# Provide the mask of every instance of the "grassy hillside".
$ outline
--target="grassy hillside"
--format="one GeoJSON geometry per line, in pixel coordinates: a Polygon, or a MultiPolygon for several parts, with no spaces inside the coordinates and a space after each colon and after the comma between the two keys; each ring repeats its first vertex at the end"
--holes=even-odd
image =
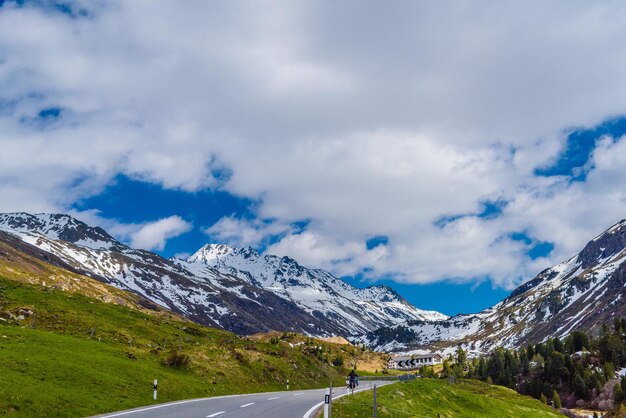
{"type": "MultiPolygon", "coordinates": [[[[420,379],[406,383],[400,383],[378,388],[378,418],[422,418],[431,417],[498,418],[522,417],[526,418],[545,417],[564,417],[553,409],[532,398],[519,395],[513,390],[472,380],[462,380],[450,385],[447,380],[429,379],[420,379]]],[[[372,392],[364,392],[335,401],[333,407],[334,415],[339,415],[340,410],[342,418],[358,418],[371,417],[373,409],[372,392]]]]}
{"type": "MultiPolygon", "coordinates": [[[[78,293],[100,301],[125,306],[135,310],[167,318],[181,318],[175,314],[137,295],[109,286],[91,278],[52,264],[44,262],[15,248],[10,244],[27,246],[18,239],[13,237],[12,242],[2,242],[9,236],[0,232],[0,277],[12,279],[19,282],[39,285],[45,288],[60,290],[71,293],[78,293]]],[[[31,251],[40,251],[36,248],[28,246],[31,251]]]]}
{"type": "Polygon", "coordinates": [[[159,379],[159,402],[187,398],[270,390],[283,390],[288,378],[292,389],[323,387],[332,379],[336,385],[342,384],[346,371],[329,363],[339,354],[347,358],[353,355],[354,348],[325,344],[323,351],[313,346],[289,344],[289,336],[268,341],[254,341],[223,331],[197,325],[161,310],[146,309],[134,296],[94,281],[32,260],[21,254],[20,263],[15,263],[15,253],[7,260],[7,251],[0,251],[0,416],[23,417],[63,417],[84,416],[138,406],[152,403],[152,380],[159,379]],[[88,296],[81,293],[86,288],[88,296]]]}
{"type": "MultiPolygon", "coordinates": [[[[341,357],[344,367],[349,369],[356,368],[363,375],[380,375],[386,367],[389,355],[368,350],[363,350],[359,347],[352,345],[342,337],[322,338],[312,338],[299,334],[289,333],[287,334],[274,331],[269,333],[260,333],[248,336],[249,340],[260,342],[270,342],[279,338],[290,344],[301,346],[308,344],[311,346],[324,346],[331,347],[334,351],[331,358],[331,361],[335,359],[337,354],[341,357]]],[[[395,374],[402,374],[406,373],[397,370],[390,371],[395,374]]]]}

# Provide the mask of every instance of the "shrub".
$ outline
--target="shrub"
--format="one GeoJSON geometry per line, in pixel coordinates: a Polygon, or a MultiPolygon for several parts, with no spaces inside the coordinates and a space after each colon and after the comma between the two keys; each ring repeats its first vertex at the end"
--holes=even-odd
{"type": "Polygon", "coordinates": [[[187,354],[176,351],[172,351],[174,352],[169,353],[167,357],[164,360],[164,364],[170,367],[179,369],[184,368],[188,366],[190,362],[190,358],[187,354]]]}
{"type": "Polygon", "coordinates": [[[423,366],[420,370],[420,375],[425,378],[436,378],[437,376],[437,374],[432,366],[423,366]]]}
{"type": "Polygon", "coordinates": [[[248,359],[244,353],[238,350],[234,349],[231,353],[234,359],[241,364],[246,366],[250,364],[249,363],[248,359]]]}
{"type": "Polygon", "coordinates": [[[337,367],[342,367],[344,364],[344,360],[342,356],[338,354],[337,354],[332,361],[332,364],[337,367]]]}

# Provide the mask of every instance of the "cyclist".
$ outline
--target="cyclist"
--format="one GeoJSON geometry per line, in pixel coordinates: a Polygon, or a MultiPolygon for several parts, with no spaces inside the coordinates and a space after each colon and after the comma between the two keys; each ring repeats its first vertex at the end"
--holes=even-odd
{"type": "Polygon", "coordinates": [[[358,387],[358,378],[359,376],[353,368],[348,377],[349,381],[349,387],[350,389],[354,389],[357,385],[358,387]]]}

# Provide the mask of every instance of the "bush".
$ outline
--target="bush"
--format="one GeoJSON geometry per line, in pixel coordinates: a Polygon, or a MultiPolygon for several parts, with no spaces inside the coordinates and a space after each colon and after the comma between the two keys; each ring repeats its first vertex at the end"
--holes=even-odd
{"type": "Polygon", "coordinates": [[[332,364],[337,367],[342,367],[344,364],[344,359],[341,355],[337,354],[332,361],[332,364]]]}
{"type": "Polygon", "coordinates": [[[420,370],[420,375],[425,378],[436,378],[437,376],[437,374],[432,366],[423,366],[420,370]]]}
{"type": "MultiPolygon", "coordinates": [[[[231,353],[234,359],[242,365],[247,366],[249,365],[249,361],[245,354],[241,351],[236,349],[232,349],[231,353]]],[[[287,353],[283,353],[285,354],[281,354],[281,356],[283,356],[287,353]]],[[[282,347],[281,351],[285,349],[283,348],[282,347]]]]}
{"type": "Polygon", "coordinates": [[[187,354],[174,351],[169,354],[164,360],[164,364],[170,367],[179,369],[184,368],[188,366],[190,362],[190,358],[187,354]]]}

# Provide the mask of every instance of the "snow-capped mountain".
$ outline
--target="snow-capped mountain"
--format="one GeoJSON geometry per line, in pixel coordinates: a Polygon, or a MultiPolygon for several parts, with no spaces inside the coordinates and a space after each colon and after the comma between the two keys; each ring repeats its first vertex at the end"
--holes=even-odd
{"type": "Polygon", "coordinates": [[[67,215],[12,213],[0,215],[0,239],[35,257],[135,293],[200,323],[244,334],[274,330],[299,332],[319,336],[339,335],[352,336],[370,331],[382,326],[390,326],[410,320],[438,320],[447,318],[441,314],[420,310],[410,305],[388,287],[378,286],[359,290],[323,271],[306,269],[290,259],[271,256],[261,256],[250,249],[238,249],[214,245],[205,246],[187,260],[165,259],[149,251],[133,249],[116,240],[100,228],[89,226],[67,215]]]}
{"type": "Polygon", "coordinates": [[[32,215],[25,213],[11,213],[7,214],[0,214],[0,228],[8,232],[17,233],[23,237],[42,235],[50,239],[66,241],[81,246],[93,249],[108,249],[113,248],[121,244],[99,227],[90,227],[83,223],[67,215],[57,214],[40,214],[32,215]]]}
{"type": "Polygon", "coordinates": [[[603,324],[612,322],[613,318],[626,315],[626,220],[622,220],[589,242],[580,253],[564,262],[541,272],[534,278],[513,291],[510,296],[493,307],[473,315],[458,315],[443,321],[411,321],[401,326],[382,328],[361,337],[359,341],[374,346],[383,351],[405,351],[437,350],[450,351],[460,344],[470,351],[485,352],[497,346],[515,347],[557,336],[562,337],[574,330],[595,331],[603,324]]]}
{"type": "Polygon", "coordinates": [[[236,248],[219,244],[207,244],[184,262],[179,261],[180,266],[202,277],[207,268],[217,270],[225,275],[234,276],[251,285],[260,287],[270,291],[285,299],[294,303],[308,313],[324,321],[334,321],[355,324],[360,329],[370,329],[377,328],[382,324],[397,324],[412,320],[443,320],[448,317],[438,312],[421,310],[414,307],[407,302],[393,290],[386,286],[373,286],[363,289],[356,288],[323,270],[305,268],[289,257],[279,257],[272,255],[260,255],[251,248],[236,248]]]}

